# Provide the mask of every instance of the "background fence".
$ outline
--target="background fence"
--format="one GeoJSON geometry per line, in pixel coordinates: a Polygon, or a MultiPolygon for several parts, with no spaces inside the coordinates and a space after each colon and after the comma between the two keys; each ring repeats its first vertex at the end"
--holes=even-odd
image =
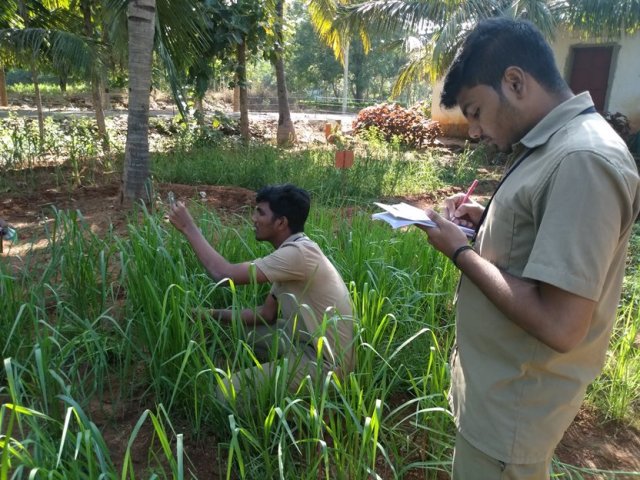
{"type": "MultiPolygon", "coordinates": [[[[288,98],[290,110],[298,112],[335,113],[341,113],[343,110],[343,105],[342,98],[338,97],[319,96],[301,95],[289,94],[288,98]]],[[[259,112],[277,111],[278,107],[277,97],[258,95],[248,95],[248,111],[259,112]]],[[[347,113],[356,113],[365,107],[380,103],[388,102],[388,99],[371,99],[363,100],[349,99],[347,103],[347,113]]],[[[395,102],[400,104],[404,106],[402,102],[395,102]]]]}

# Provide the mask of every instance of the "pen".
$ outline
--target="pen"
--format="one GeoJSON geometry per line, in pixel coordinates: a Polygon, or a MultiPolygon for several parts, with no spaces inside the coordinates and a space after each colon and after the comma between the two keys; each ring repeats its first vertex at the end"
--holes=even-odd
{"type": "Polygon", "coordinates": [[[461,205],[465,203],[469,200],[470,195],[472,194],[478,183],[478,179],[474,179],[474,180],[468,189],[463,198],[459,205],[461,205]]]}

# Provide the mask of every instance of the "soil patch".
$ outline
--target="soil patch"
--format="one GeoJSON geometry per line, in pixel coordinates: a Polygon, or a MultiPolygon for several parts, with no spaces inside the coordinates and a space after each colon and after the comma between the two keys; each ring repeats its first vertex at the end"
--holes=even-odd
{"type": "MultiPolygon", "coordinates": [[[[561,461],[568,464],[590,469],[602,469],[616,471],[640,471],[640,431],[635,428],[616,421],[605,421],[599,417],[595,411],[587,407],[583,407],[569,427],[555,453],[561,461]]],[[[620,474],[614,478],[618,479],[629,479],[633,476],[620,474]]],[[[588,479],[606,478],[597,475],[584,475],[588,479]]]]}

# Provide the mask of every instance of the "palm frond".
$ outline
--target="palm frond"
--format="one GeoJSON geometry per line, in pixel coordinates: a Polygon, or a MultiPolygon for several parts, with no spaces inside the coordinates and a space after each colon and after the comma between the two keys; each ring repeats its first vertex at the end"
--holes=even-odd
{"type": "Polygon", "coordinates": [[[323,43],[324,43],[332,49],[336,58],[343,62],[343,48],[345,39],[348,38],[347,29],[336,23],[338,8],[338,4],[332,0],[314,0],[308,2],[308,10],[312,26],[317,33],[323,43]]]}
{"type": "Polygon", "coordinates": [[[111,53],[112,57],[117,55],[121,63],[125,63],[128,48],[127,0],[106,0],[105,7],[105,23],[107,30],[107,35],[112,46],[111,53]]]}
{"type": "Polygon", "coordinates": [[[105,48],[91,39],[64,31],[55,31],[50,33],[49,39],[51,47],[48,54],[54,63],[63,63],[71,66],[74,71],[81,72],[87,75],[91,70],[100,66],[100,61],[101,55],[95,55],[93,53],[105,48]]]}
{"type": "Polygon", "coordinates": [[[552,7],[554,2],[550,2],[547,0],[517,0],[508,3],[505,8],[503,8],[497,13],[500,15],[510,17],[515,19],[520,18],[528,20],[537,26],[545,37],[549,40],[553,38],[557,29],[558,21],[558,17],[555,15],[552,7]]]}
{"type": "Polygon", "coordinates": [[[346,24],[350,30],[359,30],[364,28],[376,33],[383,34],[397,33],[406,30],[417,30],[428,27],[429,22],[438,14],[438,5],[433,6],[431,2],[412,0],[407,1],[401,0],[376,0],[349,6],[340,7],[339,22],[346,24]]]}
{"type": "Polygon", "coordinates": [[[640,30],[640,0],[566,0],[565,21],[571,29],[589,33],[593,36],[607,38],[614,38],[624,34],[633,35],[640,30]]]}
{"type": "MultiPolygon", "coordinates": [[[[185,96],[182,82],[171,53],[169,51],[162,40],[160,40],[156,46],[156,50],[165,68],[166,75],[176,104],[181,115],[186,118],[189,115],[186,109],[185,96]]],[[[158,31],[160,27],[156,23],[156,37],[162,39],[162,35],[158,31]]]]}
{"type": "Polygon", "coordinates": [[[172,1],[168,0],[157,0],[156,23],[159,27],[158,31],[167,50],[175,60],[187,58],[198,58],[207,45],[207,32],[204,13],[200,3],[193,0],[172,1]]]}
{"type": "Polygon", "coordinates": [[[5,0],[0,3],[0,28],[19,28],[21,22],[19,19],[19,15],[17,15],[17,5],[14,0],[5,0]]]}
{"type": "Polygon", "coordinates": [[[398,94],[398,89],[412,82],[411,74],[423,78],[428,73],[433,80],[443,73],[449,65],[467,32],[483,19],[496,16],[506,16],[514,18],[525,18],[534,23],[549,40],[553,39],[559,25],[565,25],[595,37],[616,36],[622,33],[632,34],[640,30],[640,0],[425,0],[373,0],[353,5],[342,6],[338,10],[337,21],[346,23],[351,31],[361,30],[385,34],[417,34],[425,40],[423,56],[412,61],[401,73],[394,87],[394,94],[398,94]]]}
{"type": "Polygon", "coordinates": [[[383,34],[396,33],[407,30],[421,32],[432,30],[437,26],[446,23],[453,15],[462,13],[464,17],[474,18],[491,16],[496,9],[496,1],[476,0],[452,0],[448,1],[434,0],[373,0],[355,5],[342,7],[341,17],[351,25],[359,27],[366,26],[378,33],[383,34]]]}
{"type": "Polygon", "coordinates": [[[0,29],[0,45],[10,50],[19,55],[29,54],[33,56],[38,56],[43,50],[43,46],[48,42],[48,31],[41,28],[30,28],[24,29],[8,28],[6,29],[0,29]]]}
{"type": "Polygon", "coordinates": [[[72,67],[72,70],[83,75],[87,74],[96,64],[92,49],[102,48],[86,37],[63,31],[38,28],[28,28],[26,29],[0,29],[0,46],[20,56],[43,57],[49,58],[53,64],[63,63],[72,67]]]}
{"type": "Polygon", "coordinates": [[[431,45],[429,44],[424,47],[416,58],[408,63],[400,72],[392,88],[391,97],[396,97],[400,95],[402,91],[412,84],[419,81],[429,81],[432,75],[431,71],[432,65],[431,59],[432,57],[431,45]]]}

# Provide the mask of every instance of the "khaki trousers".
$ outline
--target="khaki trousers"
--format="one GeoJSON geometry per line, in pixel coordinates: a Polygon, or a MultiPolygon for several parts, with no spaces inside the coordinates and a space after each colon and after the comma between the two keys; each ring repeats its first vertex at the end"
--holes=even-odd
{"type": "Polygon", "coordinates": [[[550,460],[532,464],[508,464],[490,457],[473,446],[458,432],[456,436],[453,464],[453,471],[452,480],[550,480],[550,460]]]}
{"type": "Polygon", "coordinates": [[[230,377],[222,377],[223,387],[218,386],[216,394],[219,401],[228,403],[232,386],[237,398],[247,400],[251,392],[260,389],[267,383],[271,383],[273,389],[284,388],[290,391],[297,389],[307,375],[314,379],[320,374],[325,374],[330,370],[324,363],[318,367],[316,359],[316,352],[311,344],[297,343],[290,342],[288,331],[281,329],[282,325],[279,321],[276,326],[260,325],[247,332],[247,343],[252,346],[257,359],[263,363],[232,373],[230,377]],[[286,366],[288,371],[277,371],[286,366]]]}

